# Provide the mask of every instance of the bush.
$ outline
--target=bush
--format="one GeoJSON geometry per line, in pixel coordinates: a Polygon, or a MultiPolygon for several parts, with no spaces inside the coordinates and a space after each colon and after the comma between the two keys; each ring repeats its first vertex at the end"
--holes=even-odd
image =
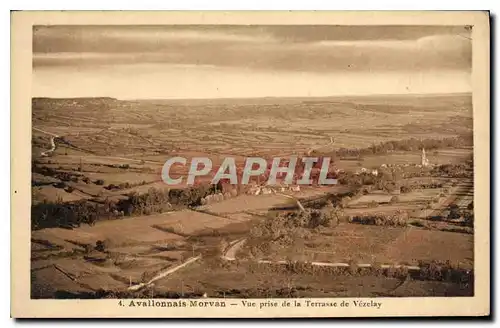
{"type": "Polygon", "coordinates": [[[406,186],[401,186],[400,188],[400,192],[403,193],[408,193],[412,191],[412,188],[409,186],[408,186],[404,185],[406,186]]]}
{"type": "Polygon", "coordinates": [[[75,190],[72,186],[68,186],[65,190],[66,192],[71,193],[75,190]]]}
{"type": "Polygon", "coordinates": [[[113,184],[109,184],[109,185],[104,187],[105,189],[110,190],[120,189],[121,188],[117,185],[113,184]]]}
{"type": "Polygon", "coordinates": [[[107,242],[102,240],[98,240],[96,243],[95,250],[99,251],[100,252],[104,252],[106,251],[108,247],[108,243],[107,242]]]}
{"type": "Polygon", "coordinates": [[[463,212],[464,224],[464,225],[470,227],[474,227],[474,214],[471,212],[465,212],[464,214],[463,212]]]}
{"type": "Polygon", "coordinates": [[[99,179],[95,181],[95,184],[98,185],[104,185],[105,182],[103,181],[105,180],[99,179]]]}

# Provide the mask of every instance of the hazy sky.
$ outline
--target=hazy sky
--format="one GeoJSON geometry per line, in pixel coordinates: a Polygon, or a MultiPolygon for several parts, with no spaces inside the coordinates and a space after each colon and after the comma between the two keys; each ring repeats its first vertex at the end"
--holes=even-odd
{"type": "Polygon", "coordinates": [[[107,96],[123,99],[152,98],[224,98],[228,97],[317,96],[371,94],[436,93],[470,92],[471,50],[470,32],[465,27],[311,26],[55,26],[46,27],[38,26],[33,29],[33,96],[59,97],[107,96]]]}

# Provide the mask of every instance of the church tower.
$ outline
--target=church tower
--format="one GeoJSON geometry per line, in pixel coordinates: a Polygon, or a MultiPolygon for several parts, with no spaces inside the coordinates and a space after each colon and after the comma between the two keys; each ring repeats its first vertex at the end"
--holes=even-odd
{"type": "Polygon", "coordinates": [[[429,161],[426,156],[425,149],[426,148],[422,148],[421,163],[422,166],[425,167],[429,165],[429,161]]]}

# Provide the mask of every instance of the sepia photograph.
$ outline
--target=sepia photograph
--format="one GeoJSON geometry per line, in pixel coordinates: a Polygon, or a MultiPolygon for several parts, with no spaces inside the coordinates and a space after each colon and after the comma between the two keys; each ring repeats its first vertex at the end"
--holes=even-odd
{"type": "MultiPolygon", "coordinates": [[[[365,26],[363,13],[338,14],[331,24],[319,13],[309,13],[305,22],[292,14],[266,15],[260,22],[249,14],[227,13],[218,18],[175,20],[176,14],[162,24],[156,15],[143,13],[135,20],[106,13],[82,15],[75,13],[20,13],[18,17],[19,44],[16,70],[25,72],[16,95],[23,104],[13,109],[13,129],[18,128],[22,166],[14,167],[14,186],[19,206],[13,211],[13,250],[29,255],[19,272],[27,279],[18,290],[28,301],[102,301],[123,316],[138,316],[139,310],[160,309],[165,317],[177,309],[189,317],[190,310],[213,312],[213,316],[287,316],[279,311],[325,316],[375,316],[395,314],[389,308],[403,301],[457,302],[452,313],[489,313],[489,76],[489,63],[489,14],[480,12],[430,13],[416,20],[405,20],[404,14],[372,13],[365,26]],[[475,301],[479,305],[464,311],[459,304],[475,301]],[[21,231],[23,241],[14,238],[15,232],[21,231]]],[[[65,315],[52,309],[46,313],[65,315]]]]}

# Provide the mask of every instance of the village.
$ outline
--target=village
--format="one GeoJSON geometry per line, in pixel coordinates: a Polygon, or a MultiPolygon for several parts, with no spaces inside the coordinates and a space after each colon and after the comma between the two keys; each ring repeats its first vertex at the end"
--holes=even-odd
{"type": "MultiPolygon", "coordinates": [[[[296,193],[301,191],[301,184],[296,182],[303,176],[303,170],[301,170],[302,174],[294,172],[293,180],[295,184],[288,184],[284,182],[286,176],[286,172],[280,172],[275,175],[279,178],[276,184],[270,185],[266,182],[269,178],[269,172],[270,168],[268,166],[268,172],[258,176],[251,181],[246,189],[246,194],[253,195],[266,195],[280,193],[296,193]]],[[[429,159],[426,157],[425,148],[422,148],[422,151],[420,163],[392,164],[387,164],[383,163],[377,168],[368,169],[363,167],[357,170],[354,175],[367,175],[378,176],[380,171],[395,171],[402,170],[406,168],[431,169],[437,166],[430,163],[429,159]]],[[[202,205],[204,205],[223,200],[237,195],[237,189],[242,189],[241,185],[235,186],[230,183],[230,179],[222,179],[220,188],[223,192],[208,196],[202,199],[202,205]]],[[[331,163],[327,170],[333,172],[330,176],[337,177],[346,171],[335,167],[335,163],[331,163]]],[[[312,185],[321,186],[321,184],[318,180],[318,171],[310,171],[309,175],[316,178],[311,179],[312,185]]],[[[238,170],[239,176],[241,176],[241,170],[238,170]]],[[[290,163],[285,162],[284,166],[290,163]]],[[[322,166],[321,170],[326,170],[322,166]]]]}

